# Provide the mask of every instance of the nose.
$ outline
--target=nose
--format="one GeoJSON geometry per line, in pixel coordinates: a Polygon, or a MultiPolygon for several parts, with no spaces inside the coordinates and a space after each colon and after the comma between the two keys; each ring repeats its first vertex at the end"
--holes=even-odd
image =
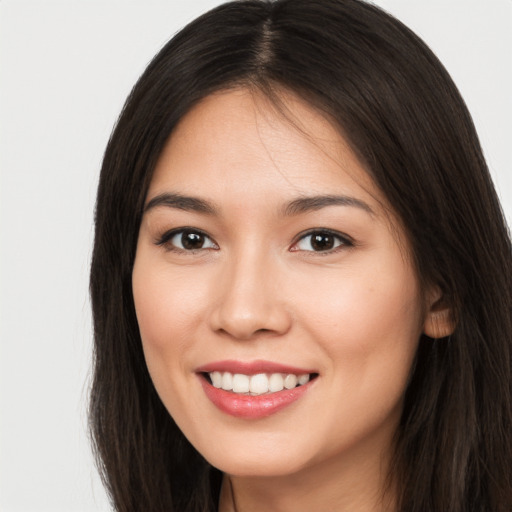
{"type": "Polygon", "coordinates": [[[282,275],[276,268],[275,262],[265,261],[253,254],[239,257],[230,261],[225,262],[218,284],[217,300],[210,319],[211,328],[216,332],[227,335],[237,340],[249,340],[262,336],[275,336],[285,334],[291,327],[291,316],[287,309],[287,302],[283,292],[282,281],[282,275]]]}

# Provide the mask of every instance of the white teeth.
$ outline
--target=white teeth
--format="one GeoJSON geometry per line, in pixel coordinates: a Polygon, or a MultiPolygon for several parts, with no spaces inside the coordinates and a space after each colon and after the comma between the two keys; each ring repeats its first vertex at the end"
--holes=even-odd
{"type": "MultiPolygon", "coordinates": [[[[233,376],[230,372],[225,372],[222,376],[222,389],[228,391],[233,389],[233,376]]],[[[211,373],[210,376],[211,378],[211,373]]]]}
{"type": "Polygon", "coordinates": [[[289,374],[285,377],[284,382],[284,387],[287,389],[293,389],[297,384],[297,376],[292,374],[289,374]]]}
{"type": "Polygon", "coordinates": [[[238,393],[244,393],[249,392],[249,378],[247,375],[239,374],[235,374],[233,377],[233,392],[238,393]]]}
{"type": "Polygon", "coordinates": [[[217,388],[221,388],[222,386],[222,382],[223,378],[221,373],[217,371],[210,373],[210,376],[212,381],[212,385],[217,388]]]}
{"type": "Polygon", "coordinates": [[[269,391],[271,392],[275,392],[280,391],[284,389],[284,380],[282,375],[278,373],[271,375],[269,381],[269,391]]]}
{"type": "Polygon", "coordinates": [[[264,374],[259,374],[251,376],[250,381],[249,389],[251,393],[257,394],[261,394],[269,392],[269,381],[268,377],[264,374]]]}
{"type": "Polygon", "coordinates": [[[282,391],[284,389],[292,389],[299,385],[303,385],[308,383],[310,379],[310,374],[304,374],[297,375],[293,374],[283,374],[279,373],[267,374],[262,373],[249,376],[242,374],[233,374],[229,372],[223,372],[215,371],[209,373],[210,378],[213,386],[228,391],[232,391],[235,393],[257,395],[282,391]]]}
{"type": "Polygon", "coordinates": [[[309,382],[310,378],[309,374],[303,374],[298,377],[298,383],[299,385],[303,385],[309,382]]]}

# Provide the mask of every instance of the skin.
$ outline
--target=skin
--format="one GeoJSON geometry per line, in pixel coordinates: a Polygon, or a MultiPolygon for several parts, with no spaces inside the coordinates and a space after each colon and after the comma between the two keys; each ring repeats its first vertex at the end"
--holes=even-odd
{"type": "Polygon", "coordinates": [[[401,226],[386,201],[337,130],[323,116],[289,92],[282,96],[293,124],[259,94],[243,89],[220,92],[204,99],[183,118],[162,152],[150,185],[146,204],[161,194],[181,194],[206,200],[218,208],[214,214],[161,205],[148,208],[141,224],[133,275],[133,293],[144,351],[150,374],[162,401],[187,438],[210,463],[226,473],[219,510],[255,511],[260,510],[288,511],[335,510],[366,511],[393,510],[393,492],[383,493],[393,438],[401,414],[403,398],[421,331],[435,325],[442,335],[443,323],[437,320],[436,294],[420,290],[401,226]],[[316,370],[318,377],[304,396],[275,415],[255,420],[236,418],[219,410],[206,396],[195,370],[201,365],[225,359],[245,361],[260,359],[316,370]],[[282,209],[299,196],[345,195],[367,205],[331,205],[286,216],[282,209]],[[159,244],[166,231],[191,226],[207,234],[204,247],[192,251],[179,248],[180,235],[159,244]],[[329,229],[342,234],[333,250],[314,251],[304,231],[329,229]]]}

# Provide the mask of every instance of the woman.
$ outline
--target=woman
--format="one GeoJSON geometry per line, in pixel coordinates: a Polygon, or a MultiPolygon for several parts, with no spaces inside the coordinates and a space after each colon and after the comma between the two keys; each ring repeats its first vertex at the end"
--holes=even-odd
{"type": "Polygon", "coordinates": [[[91,282],[96,349],[90,420],[103,476],[117,510],[213,510],[510,511],[512,504],[511,292],[512,261],[510,240],[468,111],[446,71],[423,43],[403,25],[370,4],[355,0],[259,0],[228,3],[198,18],[174,37],[153,60],[130,95],[106,151],[99,185],[91,282]]]}

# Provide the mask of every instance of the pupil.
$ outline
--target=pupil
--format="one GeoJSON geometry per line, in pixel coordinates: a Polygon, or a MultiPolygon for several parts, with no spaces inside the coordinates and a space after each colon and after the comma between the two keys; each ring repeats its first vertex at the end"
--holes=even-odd
{"type": "Polygon", "coordinates": [[[204,240],[204,235],[198,233],[190,232],[184,232],[182,235],[181,240],[183,247],[190,250],[203,248],[204,240]]]}
{"type": "Polygon", "coordinates": [[[312,236],[311,244],[314,250],[320,251],[332,249],[334,245],[334,236],[327,234],[317,234],[312,236]]]}

